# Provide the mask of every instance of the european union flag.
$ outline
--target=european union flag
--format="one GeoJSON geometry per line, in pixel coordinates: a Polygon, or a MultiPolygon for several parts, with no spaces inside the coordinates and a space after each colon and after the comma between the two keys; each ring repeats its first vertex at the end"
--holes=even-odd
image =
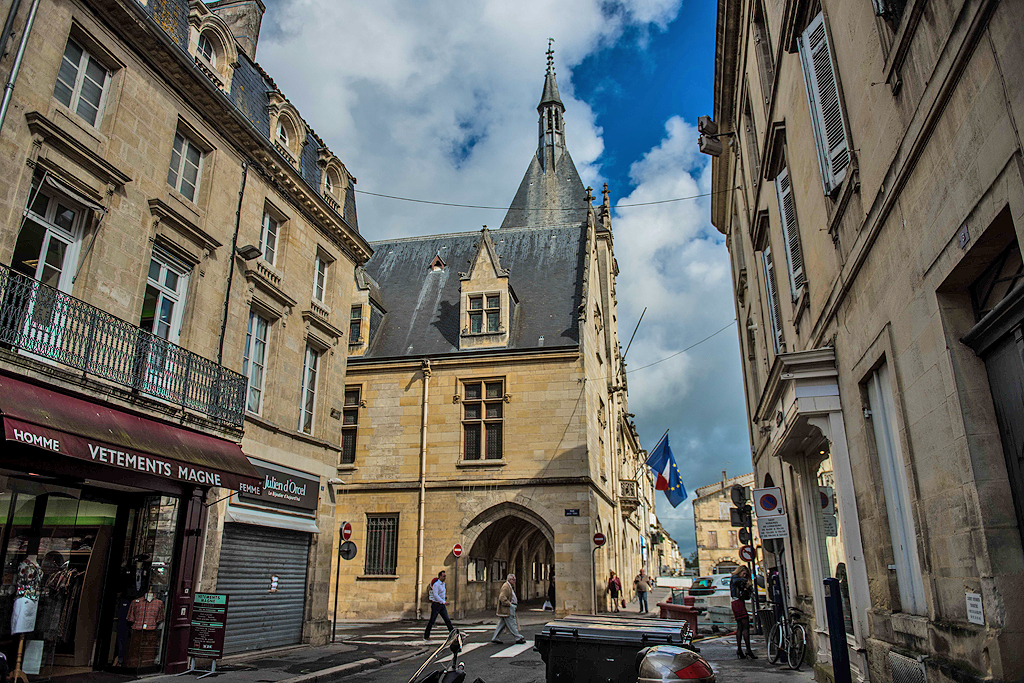
{"type": "Polygon", "coordinates": [[[646,462],[656,476],[655,489],[664,491],[671,505],[675,508],[686,499],[687,494],[672,452],[669,445],[668,433],[662,439],[650,454],[646,462]]]}

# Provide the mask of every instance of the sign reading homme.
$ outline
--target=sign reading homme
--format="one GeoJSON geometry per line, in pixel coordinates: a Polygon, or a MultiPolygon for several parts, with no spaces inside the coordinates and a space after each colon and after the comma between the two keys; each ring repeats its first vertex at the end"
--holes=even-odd
{"type": "Polygon", "coordinates": [[[263,479],[263,485],[255,492],[240,488],[239,497],[241,501],[260,505],[312,511],[317,508],[319,497],[319,479],[289,468],[249,457],[250,462],[263,479]]]}

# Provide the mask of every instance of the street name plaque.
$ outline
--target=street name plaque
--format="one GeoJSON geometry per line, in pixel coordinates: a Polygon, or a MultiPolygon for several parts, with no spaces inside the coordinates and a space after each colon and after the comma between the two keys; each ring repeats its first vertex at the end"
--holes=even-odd
{"type": "Polygon", "coordinates": [[[193,599],[189,639],[187,651],[188,656],[193,657],[211,659],[217,659],[222,658],[229,595],[223,594],[195,593],[193,599]]]}

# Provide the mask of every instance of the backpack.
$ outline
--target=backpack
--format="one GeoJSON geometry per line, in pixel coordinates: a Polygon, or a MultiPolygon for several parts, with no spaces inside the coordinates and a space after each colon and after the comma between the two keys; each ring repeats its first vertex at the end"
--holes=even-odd
{"type": "Polygon", "coordinates": [[[439,580],[438,577],[433,577],[430,582],[428,587],[427,594],[427,598],[430,602],[432,595],[432,590],[435,583],[439,580]]]}

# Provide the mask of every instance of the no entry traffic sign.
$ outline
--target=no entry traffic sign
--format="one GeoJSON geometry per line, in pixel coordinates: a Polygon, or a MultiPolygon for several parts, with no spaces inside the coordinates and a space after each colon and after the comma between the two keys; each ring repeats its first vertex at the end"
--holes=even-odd
{"type": "Polygon", "coordinates": [[[455,544],[453,548],[452,553],[456,559],[462,555],[463,551],[461,544],[455,544]]]}
{"type": "Polygon", "coordinates": [[[754,551],[752,546],[748,545],[745,545],[740,548],[739,555],[741,559],[745,562],[752,562],[754,558],[754,551]]]}
{"type": "Polygon", "coordinates": [[[606,541],[606,538],[604,534],[600,532],[594,533],[593,540],[594,544],[598,547],[600,547],[604,545],[606,541]]]}
{"type": "Polygon", "coordinates": [[[341,526],[341,534],[344,541],[349,541],[351,537],[352,533],[352,527],[350,523],[346,521],[341,526]]]}

